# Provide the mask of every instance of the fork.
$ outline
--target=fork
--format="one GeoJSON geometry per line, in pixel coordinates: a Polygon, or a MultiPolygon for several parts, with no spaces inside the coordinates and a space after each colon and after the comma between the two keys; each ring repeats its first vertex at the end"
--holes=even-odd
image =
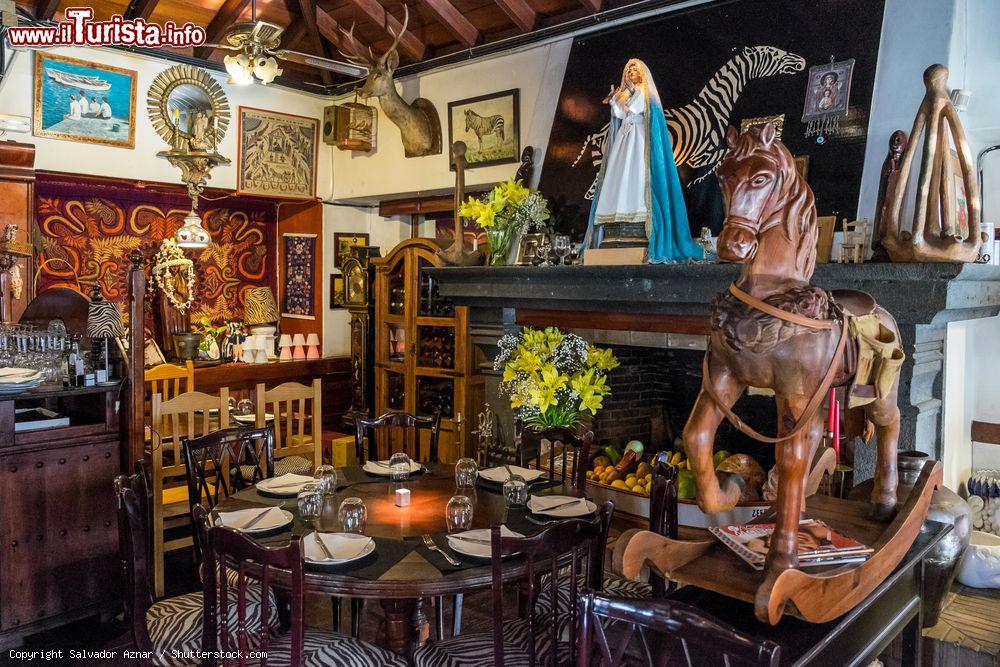
{"type": "Polygon", "coordinates": [[[423,534],[422,539],[425,547],[440,554],[453,566],[460,566],[461,562],[437,546],[429,534],[423,534]]]}

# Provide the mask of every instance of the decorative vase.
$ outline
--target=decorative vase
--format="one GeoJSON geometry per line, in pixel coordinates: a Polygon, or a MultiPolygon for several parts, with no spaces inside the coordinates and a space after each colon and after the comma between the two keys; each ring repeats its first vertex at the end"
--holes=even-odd
{"type": "Polygon", "coordinates": [[[512,235],[509,230],[496,227],[493,227],[486,232],[490,248],[489,264],[492,266],[506,266],[509,252],[512,235]]]}
{"type": "Polygon", "coordinates": [[[205,333],[199,346],[198,355],[200,359],[212,361],[220,360],[221,354],[218,342],[214,335],[205,333]]]}
{"type": "Polygon", "coordinates": [[[198,358],[200,337],[197,333],[175,333],[173,336],[176,354],[180,361],[194,360],[198,358]]]}
{"type": "MultiPolygon", "coordinates": [[[[965,501],[953,491],[943,486],[933,492],[927,519],[951,525],[952,529],[928,553],[924,560],[923,628],[932,627],[938,623],[944,600],[955,577],[956,571],[969,544],[972,524],[971,509],[965,501]]],[[[929,456],[923,452],[910,450],[897,452],[897,465],[899,476],[899,490],[912,488],[929,456]]]]}

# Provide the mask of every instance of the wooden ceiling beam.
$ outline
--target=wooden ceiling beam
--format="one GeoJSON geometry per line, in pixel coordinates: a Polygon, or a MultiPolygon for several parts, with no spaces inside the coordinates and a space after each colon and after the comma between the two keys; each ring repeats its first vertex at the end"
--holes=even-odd
{"type": "Polygon", "coordinates": [[[425,4],[445,27],[465,46],[470,48],[479,43],[482,37],[480,31],[448,0],[423,0],[425,4]]]}
{"type": "Polygon", "coordinates": [[[283,43],[280,48],[291,51],[297,51],[303,40],[309,35],[306,27],[304,21],[295,21],[284,34],[283,43]]]}
{"type": "MultiPolygon", "coordinates": [[[[303,21],[304,22],[309,36],[316,50],[317,55],[325,58],[329,58],[329,54],[324,40],[320,33],[317,23],[317,8],[314,0],[299,0],[299,5],[303,21]]],[[[323,69],[319,69],[320,75],[324,84],[328,86],[332,84],[332,77],[330,71],[323,69]]]]}
{"type": "Polygon", "coordinates": [[[500,7],[520,30],[522,32],[529,32],[534,29],[537,21],[537,14],[531,6],[524,0],[495,0],[496,4],[500,7]]]}
{"type": "Polygon", "coordinates": [[[61,3],[60,0],[37,0],[34,7],[34,14],[36,19],[43,20],[49,20],[54,16],[61,3]]]}
{"type": "MultiPolygon", "coordinates": [[[[206,43],[219,43],[228,28],[237,21],[250,2],[250,0],[226,0],[220,8],[206,29],[206,43]]],[[[211,47],[198,47],[195,51],[195,57],[208,60],[216,50],[211,47]]]]}
{"type": "Polygon", "coordinates": [[[330,14],[321,8],[316,7],[316,21],[319,32],[325,38],[343,54],[344,49],[344,36],[342,27],[337,20],[333,18],[330,14]]]}
{"type": "Polygon", "coordinates": [[[131,0],[122,17],[127,20],[133,20],[139,18],[145,20],[149,19],[156,7],[158,0],[131,0]]]}
{"type": "MultiPolygon", "coordinates": [[[[351,0],[351,2],[364,12],[372,21],[384,29],[387,33],[399,35],[403,25],[380,4],[379,0],[351,0]]],[[[427,47],[411,32],[407,30],[400,39],[399,47],[407,56],[416,61],[423,60],[427,47]]]]}

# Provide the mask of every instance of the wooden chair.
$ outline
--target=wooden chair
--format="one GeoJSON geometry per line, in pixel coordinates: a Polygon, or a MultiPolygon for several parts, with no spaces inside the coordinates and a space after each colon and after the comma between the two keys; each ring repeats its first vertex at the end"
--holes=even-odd
{"type": "MultiPolygon", "coordinates": [[[[299,535],[293,536],[289,545],[279,548],[268,548],[236,530],[219,526],[209,529],[204,562],[204,603],[203,624],[204,650],[210,656],[204,664],[215,665],[214,653],[218,651],[238,651],[248,646],[256,647],[267,656],[267,664],[297,667],[306,663],[338,665],[344,664],[392,667],[407,667],[405,659],[388,651],[357,639],[338,634],[304,629],[303,549],[299,535]],[[287,633],[274,637],[260,616],[252,623],[244,610],[246,593],[259,587],[269,590],[275,568],[285,570],[282,585],[287,589],[290,605],[290,627],[287,633]],[[247,572],[250,563],[260,574],[252,579],[247,572]],[[217,582],[218,572],[232,572],[217,582]]],[[[194,511],[204,513],[203,507],[194,511]]]]}
{"type": "Polygon", "coordinates": [[[311,475],[322,459],[322,445],[321,380],[316,378],[309,387],[300,383],[288,382],[266,391],[264,383],[256,384],[256,427],[261,428],[267,427],[266,414],[273,413],[275,475],[281,475],[290,472],[311,475]]]}
{"type": "Polygon", "coordinates": [[[589,591],[580,601],[580,639],[576,667],[607,667],[632,666],[665,667],[669,665],[756,665],[760,667],[778,667],[780,658],[780,646],[769,640],[759,640],[738,631],[694,607],[679,602],[663,600],[641,601],[611,597],[589,591]]]}
{"type": "Polygon", "coordinates": [[[588,431],[581,436],[571,429],[560,427],[555,427],[539,431],[526,428],[522,420],[515,420],[515,464],[524,467],[534,464],[535,467],[548,470],[548,475],[551,479],[565,482],[567,478],[571,480],[574,488],[584,489],[586,484],[586,472],[592,459],[596,454],[594,446],[594,432],[588,431]],[[550,442],[547,458],[542,453],[542,439],[550,442]],[[561,453],[557,456],[557,443],[563,447],[561,453]],[[559,466],[555,464],[560,459],[559,466]]]}
{"type": "Polygon", "coordinates": [[[193,361],[187,360],[183,366],[174,364],[166,363],[155,366],[145,370],[144,379],[148,385],[147,392],[148,396],[159,393],[164,400],[168,400],[182,393],[194,391],[194,370],[193,361]]]}
{"type": "MultiPolygon", "coordinates": [[[[237,427],[217,431],[192,439],[181,437],[186,470],[189,506],[191,512],[197,504],[210,511],[232,494],[273,475],[273,434],[271,430],[248,427],[237,427]]],[[[195,525],[193,514],[188,513],[191,517],[196,559],[200,560],[202,550],[199,526],[195,525]]]]}
{"type": "Polygon", "coordinates": [[[219,426],[224,429],[228,427],[228,389],[222,388],[218,397],[199,392],[186,392],[164,401],[160,394],[152,394],[152,435],[150,445],[150,467],[153,501],[153,545],[154,589],[157,596],[163,596],[163,558],[166,551],[190,546],[193,540],[190,536],[165,541],[164,529],[187,525],[190,506],[188,495],[187,475],[182,446],[182,437],[192,438],[210,433],[214,426],[213,408],[218,410],[219,426]]]}
{"type": "MultiPolygon", "coordinates": [[[[122,590],[125,619],[130,631],[133,648],[142,653],[135,661],[143,667],[177,664],[172,657],[174,652],[189,652],[201,649],[204,605],[202,592],[196,592],[152,603],[147,546],[147,523],[142,500],[148,492],[143,475],[138,473],[132,477],[119,476],[114,479],[114,489],[118,502],[119,549],[122,567],[122,590]]],[[[251,592],[247,606],[248,623],[259,623],[263,605],[259,587],[256,592],[251,592]]],[[[276,629],[278,623],[278,614],[271,612],[269,626],[276,629]]],[[[239,619],[231,611],[228,623],[235,624],[239,619]]],[[[273,597],[269,596],[269,610],[275,610],[276,606],[273,597]]]]}
{"type": "Polygon", "coordinates": [[[386,443],[387,456],[396,451],[405,451],[416,462],[438,462],[438,448],[441,414],[440,410],[436,410],[430,417],[419,417],[406,412],[390,412],[371,419],[358,414],[354,414],[356,455],[360,465],[367,460],[378,460],[379,440],[386,443]],[[422,431],[427,431],[428,452],[426,457],[421,455],[422,431]]]}
{"type": "Polygon", "coordinates": [[[577,600],[585,586],[599,584],[602,572],[604,544],[614,505],[607,500],[593,518],[563,520],[549,525],[534,536],[522,538],[502,538],[499,525],[492,528],[492,633],[466,633],[441,641],[427,643],[412,654],[415,667],[434,667],[453,664],[482,665],[506,665],[567,664],[575,652],[578,608],[577,600]],[[528,564],[526,577],[519,585],[527,587],[530,599],[547,600],[546,606],[530,605],[525,617],[512,620],[504,618],[504,585],[512,582],[504,582],[502,558],[516,554],[525,558],[528,564]],[[570,604],[564,608],[555,602],[559,597],[556,582],[569,581],[570,604]],[[539,595],[539,585],[548,588],[547,596],[539,595]]]}

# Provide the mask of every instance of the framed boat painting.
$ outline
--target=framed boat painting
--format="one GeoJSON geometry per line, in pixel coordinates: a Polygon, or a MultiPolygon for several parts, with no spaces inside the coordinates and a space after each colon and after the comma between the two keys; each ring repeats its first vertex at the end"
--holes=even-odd
{"type": "Polygon", "coordinates": [[[39,137],[107,145],[133,149],[135,145],[136,71],[35,51],[34,69],[33,135],[39,137]]]}
{"type": "Polygon", "coordinates": [[[237,191],[242,194],[301,199],[314,199],[316,190],[316,173],[319,120],[311,118],[240,106],[238,130],[239,143],[237,172],[238,176],[237,191]]]}

